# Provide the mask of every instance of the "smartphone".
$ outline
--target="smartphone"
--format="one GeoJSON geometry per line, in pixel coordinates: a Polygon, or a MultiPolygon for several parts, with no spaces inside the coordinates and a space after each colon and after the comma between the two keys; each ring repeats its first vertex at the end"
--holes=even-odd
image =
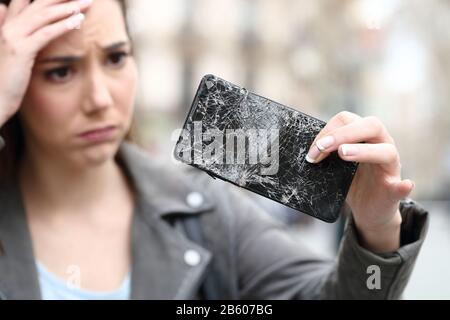
{"type": "Polygon", "coordinates": [[[335,151],[318,164],[307,163],[305,157],[314,139],[326,123],[318,119],[254,93],[244,88],[210,74],[204,76],[201,80],[177,142],[174,149],[174,157],[178,160],[202,170],[215,178],[221,179],[326,222],[336,222],[357,169],[358,163],[343,161],[335,151]]]}

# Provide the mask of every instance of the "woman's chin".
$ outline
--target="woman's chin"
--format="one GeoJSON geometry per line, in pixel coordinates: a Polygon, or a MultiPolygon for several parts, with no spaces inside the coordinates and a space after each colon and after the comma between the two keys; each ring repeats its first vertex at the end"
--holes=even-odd
{"type": "Polygon", "coordinates": [[[97,144],[84,147],[82,150],[77,151],[76,161],[80,166],[87,167],[98,166],[103,164],[109,161],[114,158],[118,150],[119,144],[117,141],[112,142],[97,144]]]}

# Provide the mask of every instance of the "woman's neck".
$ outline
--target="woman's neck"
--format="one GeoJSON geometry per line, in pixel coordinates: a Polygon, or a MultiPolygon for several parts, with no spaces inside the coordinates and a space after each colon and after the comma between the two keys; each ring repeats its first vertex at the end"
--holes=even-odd
{"type": "Polygon", "coordinates": [[[119,166],[113,158],[95,166],[79,167],[69,165],[67,161],[46,156],[42,154],[30,153],[26,152],[20,165],[19,175],[20,183],[23,191],[27,193],[28,198],[40,207],[47,208],[52,208],[58,211],[79,211],[90,212],[93,206],[100,205],[108,202],[114,197],[124,193],[126,189],[130,190],[125,177],[119,166]]]}

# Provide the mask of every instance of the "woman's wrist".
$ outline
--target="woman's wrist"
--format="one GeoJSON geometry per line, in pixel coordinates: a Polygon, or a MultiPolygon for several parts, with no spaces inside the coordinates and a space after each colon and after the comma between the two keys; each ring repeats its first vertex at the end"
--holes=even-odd
{"type": "Polygon", "coordinates": [[[381,253],[394,252],[399,249],[401,244],[400,241],[402,218],[399,210],[398,209],[393,218],[387,223],[381,226],[369,227],[358,225],[357,221],[355,221],[356,228],[359,236],[360,245],[369,250],[375,253],[381,253]]]}

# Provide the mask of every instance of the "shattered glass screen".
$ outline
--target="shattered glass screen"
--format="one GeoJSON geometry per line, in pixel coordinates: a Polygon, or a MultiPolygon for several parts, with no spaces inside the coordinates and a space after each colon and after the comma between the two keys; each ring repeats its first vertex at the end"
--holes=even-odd
{"type": "Polygon", "coordinates": [[[343,161],[335,152],[318,164],[310,164],[304,159],[315,137],[327,123],[250,92],[243,88],[212,75],[206,75],[201,82],[175,148],[174,155],[176,159],[205,171],[212,176],[232,183],[326,222],[334,222],[338,217],[357,168],[357,163],[343,161]]]}

